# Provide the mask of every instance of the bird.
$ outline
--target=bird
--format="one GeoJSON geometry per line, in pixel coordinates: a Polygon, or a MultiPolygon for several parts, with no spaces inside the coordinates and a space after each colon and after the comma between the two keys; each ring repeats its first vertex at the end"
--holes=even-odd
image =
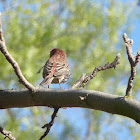
{"type": "Polygon", "coordinates": [[[48,89],[49,87],[49,85],[55,83],[59,83],[60,89],[61,87],[60,83],[64,83],[67,82],[71,75],[70,70],[70,69],[66,56],[67,58],[65,51],[61,50],[62,49],[55,48],[50,51],[50,57],[42,68],[44,68],[43,71],[42,75],[44,79],[40,84],[41,86],[44,85],[48,85],[48,89]]]}

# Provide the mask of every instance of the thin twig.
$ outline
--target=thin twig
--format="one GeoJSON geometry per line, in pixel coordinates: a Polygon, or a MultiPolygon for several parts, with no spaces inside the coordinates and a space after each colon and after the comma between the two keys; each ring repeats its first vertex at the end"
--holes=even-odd
{"type": "Polygon", "coordinates": [[[5,134],[5,138],[3,139],[9,138],[11,140],[16,140],[16,138],[12,136],[10,131],[8,131],[4,130],[0,125],[0,131],[4,136],[5,134]]]}
{"type": "Polygon", "coordinates": [[[12,66],[13,67],[16,74],[19,79],[19,82],[23,84],[26,88],[33,92],[37,91],[36,90],[36,88],[30,83],[29,83],[23,75],[18,64],[14,59],[9,53],[6,46],[5,40],[3,34],[2,28],[1,13],[0,14],[0,49],[1,51],[4,55],[7,60],[12,66]]]}
{"type": "Polygon", "coordinates": [[[51,117],[51,121],[43,126],[42,128],[47,128],[43,135],[41,136],[39,140],[41,140],[47,136],[51,128],[54,123],[54,121],[57,116],[57,115],[59,108],[54,108],[54,111],[51,117]]]}
{"type": "Polygon", "coordinates": [[[132,50],[133,40],[128,38],[126,33],[124,33],[123,36],[124,41],[126,48],[127,53],[129,62],[131,67],[131,74],[129,78],[127,87],[126,92],[126,96],[132,96],[132,94],[133,82],[136,75],[136,67],[138,63],[140,60],[140,52],[137,53],[136,57],[133,57],[132,52],[132,50]]]}
{"type": "Polygon", "coordinates": [[[86,84],[96,76],[99,71],[102,71],[107,69],[112,68],[116,69],[116,67],[119,63],[119,58],[120,60],[121,55],[122,54],[118,53],[115,58],[113,62],[111,63],[109,63],[109,62],[104,65],[105,66],[95,67],[95,68],[91,74],[89,76],[82,75],[78,81],[77,80],[76,82],[72,87],[76,88],[81,87],[79,88],[84,88],[86,84]],[[84,76],[85,78],[82,77],[84,76]],[[78,82],[78,85],[77,83],[78,82]]]}
{"type": "Polygon", "coordinates": [[[140,51],[138,51],[136,56],[135,59],[135,66],[137,66],[137,65],[140,60],[140,51]]]}

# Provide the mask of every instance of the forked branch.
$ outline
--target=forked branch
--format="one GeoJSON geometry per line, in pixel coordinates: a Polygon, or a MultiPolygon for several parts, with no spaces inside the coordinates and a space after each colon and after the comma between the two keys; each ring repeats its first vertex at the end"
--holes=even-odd
{"type": "Polygon", "coordinates": [[[133,82],[136,75],[136,67],[138,63],[140,60],[140,50],[137,54],[135,58],[134,56],[133,58],[132,51],[133,40],[128,38],[126,33],[124,33],[123,36],[124,41],[126,48],[127,53],[129,62],[131,67],[131,74],[129,78],[127,87],[126,92],[126,96],[132,96],[132,94],[133,82]]]}

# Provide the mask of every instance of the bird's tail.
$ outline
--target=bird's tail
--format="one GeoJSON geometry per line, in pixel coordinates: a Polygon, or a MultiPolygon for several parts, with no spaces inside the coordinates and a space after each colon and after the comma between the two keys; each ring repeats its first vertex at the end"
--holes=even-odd
{"type": "Polygon", "coordinates": [[[55,77],[47,77],[39,84],[42,85],[47,85],[51,84],[51,83],[54,78],[55,77]]]}

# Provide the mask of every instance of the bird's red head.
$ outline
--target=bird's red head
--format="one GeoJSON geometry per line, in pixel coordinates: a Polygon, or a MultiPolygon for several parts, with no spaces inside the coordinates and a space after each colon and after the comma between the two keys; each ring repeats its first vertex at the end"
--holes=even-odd
{"type": "Polygon", "coordinates": [[[50,52],[50,57],[54,56],[55,55],[59,55],[65,58],[66,58],[66,54],[65,51],[64,51],[60,49],[54,48],[56,49],[52,49],[50,52]]]}

